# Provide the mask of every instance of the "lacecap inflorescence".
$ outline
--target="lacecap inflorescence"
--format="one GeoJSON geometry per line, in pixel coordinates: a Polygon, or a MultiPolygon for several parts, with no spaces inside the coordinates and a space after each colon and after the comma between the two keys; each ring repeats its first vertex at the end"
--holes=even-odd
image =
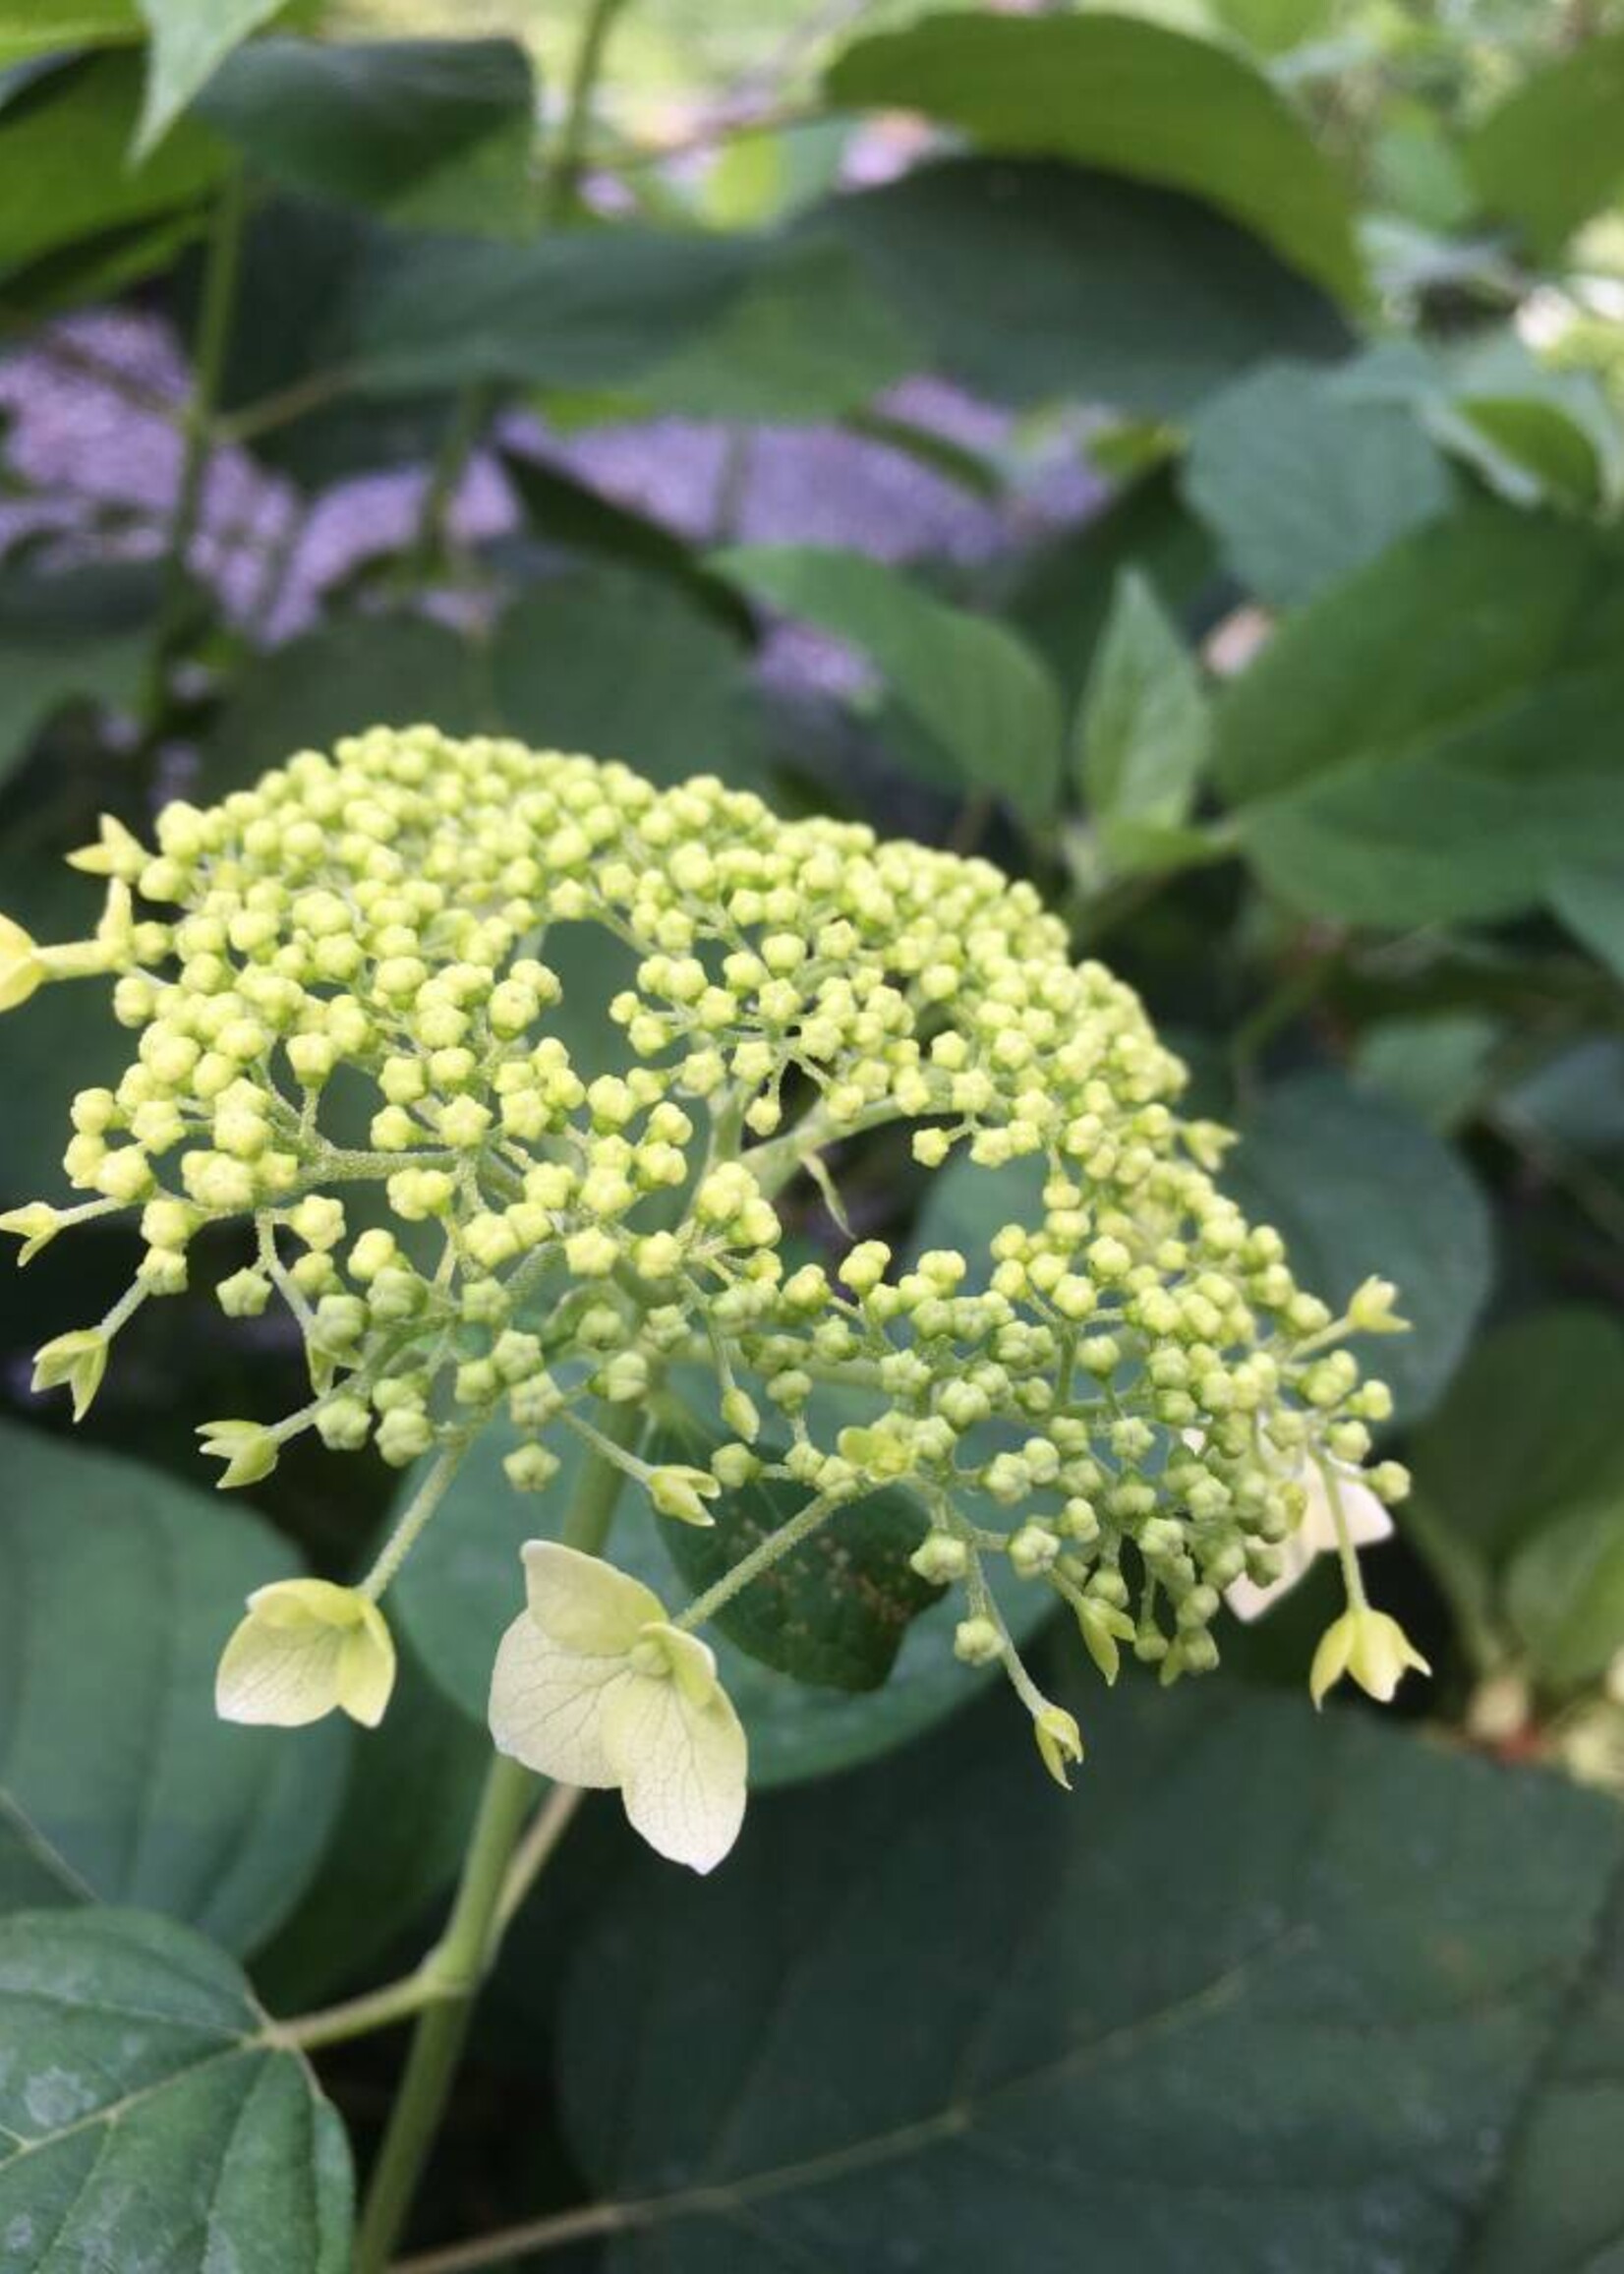
{"type": "MultiPolygon", "coordinates": [[[[370,1722],[385,1706],[393,1656],[378,1602],[477,1433],[503,1419],[512,1487],[544,1493],[570,1432],[629,1474],[662,1517],[694,1523],[763,1471],[805,1491],[796,1537],[878,1488],[906,1490],[919,1509],[918,1573],[962,1595],[957,1656],[1007,1667],[1057,1778],[1082,1750],[1073,1718],[1039,1694],[1014,1646],[987,1576],[996,1561],[1065,1601],[1108,1678],[1124,1649],[1172,1679],[1211,1668],[1226,1589],[1269,1589],[1318,1537],[1341,1550],[1351,1601],[1315,1661],[1316,1694],[1345,1670],[1385,1696],[1416,1654],[1364,1600],[1354,1546],[1362,1513],[1403,1496],[1404,1471],[1368,1458],[1390,1395],[1361,1375],[1346,1337],[1397,1326],[1387,1283],[1367,1281],[1341,1316],[1296,1283],[1279,1234],[1249,1222],[1214,1182],[1227,1134],[1177,1110],[1186,1076],[1128,986],[1071,952],[1063,924],[996,867],[825,818],[783,822],[759,798],[704,777],[662,790],[622,766],[414,727],[305,752],[214,807],[166,806],[151,849],[111,819],[75,865],[108,878],[108,908],[92,941],[48,948],[0,923],[0,1008],[58,978],[105,976],[136,1051],[118,1085],[78,1095],[64,1169],[82,1203],[13,1210],[26,1256],[71,1223],[130,1210],[146,1245],[132,1289],[105,1318],[41,1350],[35,1379],[90,1404],[116,1332],[140,1305],[186,1289],[203,1233],[231,1226],[237,1245],[213,1291],[229,1318],[285,1305],[305,1338],[313,1395],[293,1414],[211,1421],[202,1434],[229,1486],[261,1480],[298,1433],[422,1471],[419,1489],[374,1569],[355,1589],[303,1580],[261,1591],[222,1666],[222,1710],[286,1721],[341,1706],[370,1722]],[[785,1261],[781,1196],[810,1176],[836,1224],[849,1139],[904,1123],[918,1163],[1040,1164],[1042,1197],[980,1252],[897,1254],[880,1240],[843,1238],[822,1260],[785,1261]],[[634,1425],[673,1374],[709,1379],[722,1441],[703,1465],[645,1461],[634,1425]]],[[[559,1635],[598,1629],[549,1605],[603,1595],[628,1700],[664,1683],[683,1741],[702,1722],[742,1789],[742,1742],[696,1626],[726,1588],[678,1617],[543,1552],[532,1558],[528,1680],[568,1684],[559,1635]]],[[[561,1770],[510,1683],[497,1737],[539,1767],[631,1789],[631,1710],[561,1770]]]]}

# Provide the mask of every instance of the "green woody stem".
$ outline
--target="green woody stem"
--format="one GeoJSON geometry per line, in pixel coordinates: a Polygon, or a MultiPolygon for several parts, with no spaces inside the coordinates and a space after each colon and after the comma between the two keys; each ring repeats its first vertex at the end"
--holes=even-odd
{"type": "MultiPolygon", "coordinates": [[[[536,1792],[536,1779],[517,1763],[498,1755],[492,1763],[464,1864],[462,1878],[446,1929],[417,1977],[431,1998],[416,2023],[407,2065],[371,2180],[356,2245],[353,2274],[384,2274],[399,2240],[441,2120],[470,2023],[475,1996],[494,1957],[500,1935],[517,1898],[568,1821],[562,1798],[547,1821],[551,1832],[515,1891],[510,1870],[536,1792]]],[[[606,1455],[589,1449],[563,1532],[566,1544],[592,1553],[602,1546],[612,1516],[622,1473],[606,1455]]],[[[636,1412],[621,1409],[609,1416],[608,1433],[622,1440],[639,1427],[636,1412]]]]}
{"type": "Polygon", "coordinates": [[[241,166],[229,170],[218,194],[205,260],[194,354],[193,389],[184,419],[182,467],[167,542],[162,641],[172,638],[185,614],[188,554],[200,521],[204,484],[214,437],[213,422],[229,341],[247,207],[246,182],[241,166]]]}

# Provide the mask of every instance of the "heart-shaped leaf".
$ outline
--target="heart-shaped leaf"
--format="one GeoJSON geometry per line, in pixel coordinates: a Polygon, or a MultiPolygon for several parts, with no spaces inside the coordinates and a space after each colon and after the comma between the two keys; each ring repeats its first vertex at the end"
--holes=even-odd
{"type": "Polygon", "coordinates": [[[0,1924],[0,2261],[8,2274],[55,2274],[70,2267],[203,2274],[342,2274],[349,2263],[351,2178],[343,2128],[298,2054],[274,2045],[243,1976],[228,1958],[191,1931],[141,1912],[91,1910],[78,1913],[21,1913],[0,1924]]]}

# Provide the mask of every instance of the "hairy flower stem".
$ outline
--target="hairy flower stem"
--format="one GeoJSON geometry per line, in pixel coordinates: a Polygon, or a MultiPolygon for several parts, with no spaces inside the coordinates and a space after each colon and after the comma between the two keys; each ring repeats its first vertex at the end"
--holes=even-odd
{"type": "Polygon", "coordinates": [[[434,1465],[362,1584],[362,1592],[375,1601],[382,1595],[440,1503],[466,1454],[467,1444],[465,1439],[448,1448],[434,1465]]]}
{"type": "Polygon", "coordinates": [[[745,1588],[822,1527],[834,1514],[839,1503],[825,1497],[815,1498],[736,1563],[714,1586],[695,1599],[672,1623],[685,1632],[695,1631],[745,1588]]]}
{"type": "MultiPolygon", "coordinates": [[[[407,2064],[371,2180],[357,2239],[353,2274],[384,2274],[399,2240],[441,2120],[470,2023],[475,1996],[492,1963],[515,1900],[509,1890],[509,1870],[528,1819],[537,1784],[528,1770],[499,1755],[492,1762],[464,1863],[462,1878],[446,1929],[420,1971],[427,2003],[416,2025],[407,2064]]],[[[562,1535],[566,1545],[595,1553],[607,1538],[621,1481],[621,1470],[605,1455],[589,1448],[562,1535]]],[[[640,1426],[637,1414],[617,1412],[608,1416],[606,1433],[622,1442],[640,1426]]],[[[536,1867],[550,1854],[564,1822],[561,1802],[536,1867]]]]}

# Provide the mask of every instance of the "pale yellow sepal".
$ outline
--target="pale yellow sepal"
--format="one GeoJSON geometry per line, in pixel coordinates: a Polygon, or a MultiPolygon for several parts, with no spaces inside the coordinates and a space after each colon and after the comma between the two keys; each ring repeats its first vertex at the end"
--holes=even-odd
{"type": "Polygon", "coordinates": [[[19,1007],[32,995],[48,976],[47,967],[38,945],[25,929],[10,918],[0,915],[0,1012],[19,1007]]]}
{"type": "Polygon", "coordinates": [[[31,1387],[36,1393],[57,1386],[70,1386],[75,1422],[82,1420],[89,1408],[104,1376],[109,1349],[108,1337],[99,1327],[66,1332],[41,1347],[35,1354],[31,1387]]]}
{"type": "Polygon", "coordinates": [[[56,1210],[44,1202],[33,1202],[0,1213],[0,1232],[18,1237],[23,1243],[17,1257],[19,1266],[27,1265],[57,1234],[66,1219],[56,1210]]]}
{"type": "Polygon", "coordinates": [[[203,1454],[224,1461],[226,1466],[215,1487],[220,1489],[234,1488],[258,1483],[276,1467],[280,1447],[274,1434],[262,1425],[249,1420],[220,1420],[202,1425],[197,1431],[203,1454]]]}
{"type": "Polygon", "coordinates": [[[1375,1334],[1403,1333],[1411,1330],[1412,1322],[1398,1313],[1395,1308],[1398,1292],[1395,1283],[1372,1275],[1366,1278],[1355,1291],[1348,1304],[1347,1314],[1352,1325],[1361,1332],[1375,1334]]]}
{"type": "Polygon", "coordinates": [[[600,1559],[552,1543],[537,1542],[524,1548],[528,1606],[503,1637],[493,1672],[490,1727],[497,1749],[559,1782],[619,1790],[631,1824],[659,1853],[704,1873],[730,1851],[742,1822],[746,1794],[747,1737],[717,1676],[715,1656],[701,1639],[671,1625],[653,1591],[600,1559]]]}
{"type": "Polygon", "coordinates": [[[1405,1672],[1411,1669],[1430,1675],[1430,1665],[1414,1647],[1396,1619],[1363,1603],[1350,1606],[1323,1635],[1313,1658],[1309,1678],[1310,1694],[1317,1709],[1330,1689],[1347,1674],[1374,1700],[1390,1703],[1405,1672]]]}
{"type": "Polygon", "coordinates": [[[1084,1745],[1077,1722],[1068,1711],[1048,1703],[1033,1718],[1033,1729],[1040,1756],[1048,1773],[1063,1789],[1072,1790],[1069,1768],[1073,1764],[1080,1764],[1084,1757],[1084,1745]]]}
{"type": "Polygon", "coordinates": [[[131,885],[136,882],[150,857],[131,831],[114,816],[104,813],[98,817],[98,839],[94,844],[80,848],[66,855],[68,865],[85,874],[116,877],[131,885]]]}
{"type": "Polygon", "coordinates": [[[216,1681],[216,1711],[223,1720],[289,1727],[304,1726],[338,1709],[368,1727],[377,1726],[387,1705],[395,1676],[395,1650],[378,1606],[358,1590],[316,1579],[297,1579],[267,1585],[248,1598],[249,1612],[230,1638],[220,1659],[216,1681]]]}
{"type": "Polygon", "coordinates": [[[704,1470],[680,1464],[667,1464],[651,1469],[648,1482],[650,1499],[658,1514],[698,1527],[709,1528],[716,1521],[703,1503],[718,1496],[722,1488],[719,1480],[704,1470]]]}

